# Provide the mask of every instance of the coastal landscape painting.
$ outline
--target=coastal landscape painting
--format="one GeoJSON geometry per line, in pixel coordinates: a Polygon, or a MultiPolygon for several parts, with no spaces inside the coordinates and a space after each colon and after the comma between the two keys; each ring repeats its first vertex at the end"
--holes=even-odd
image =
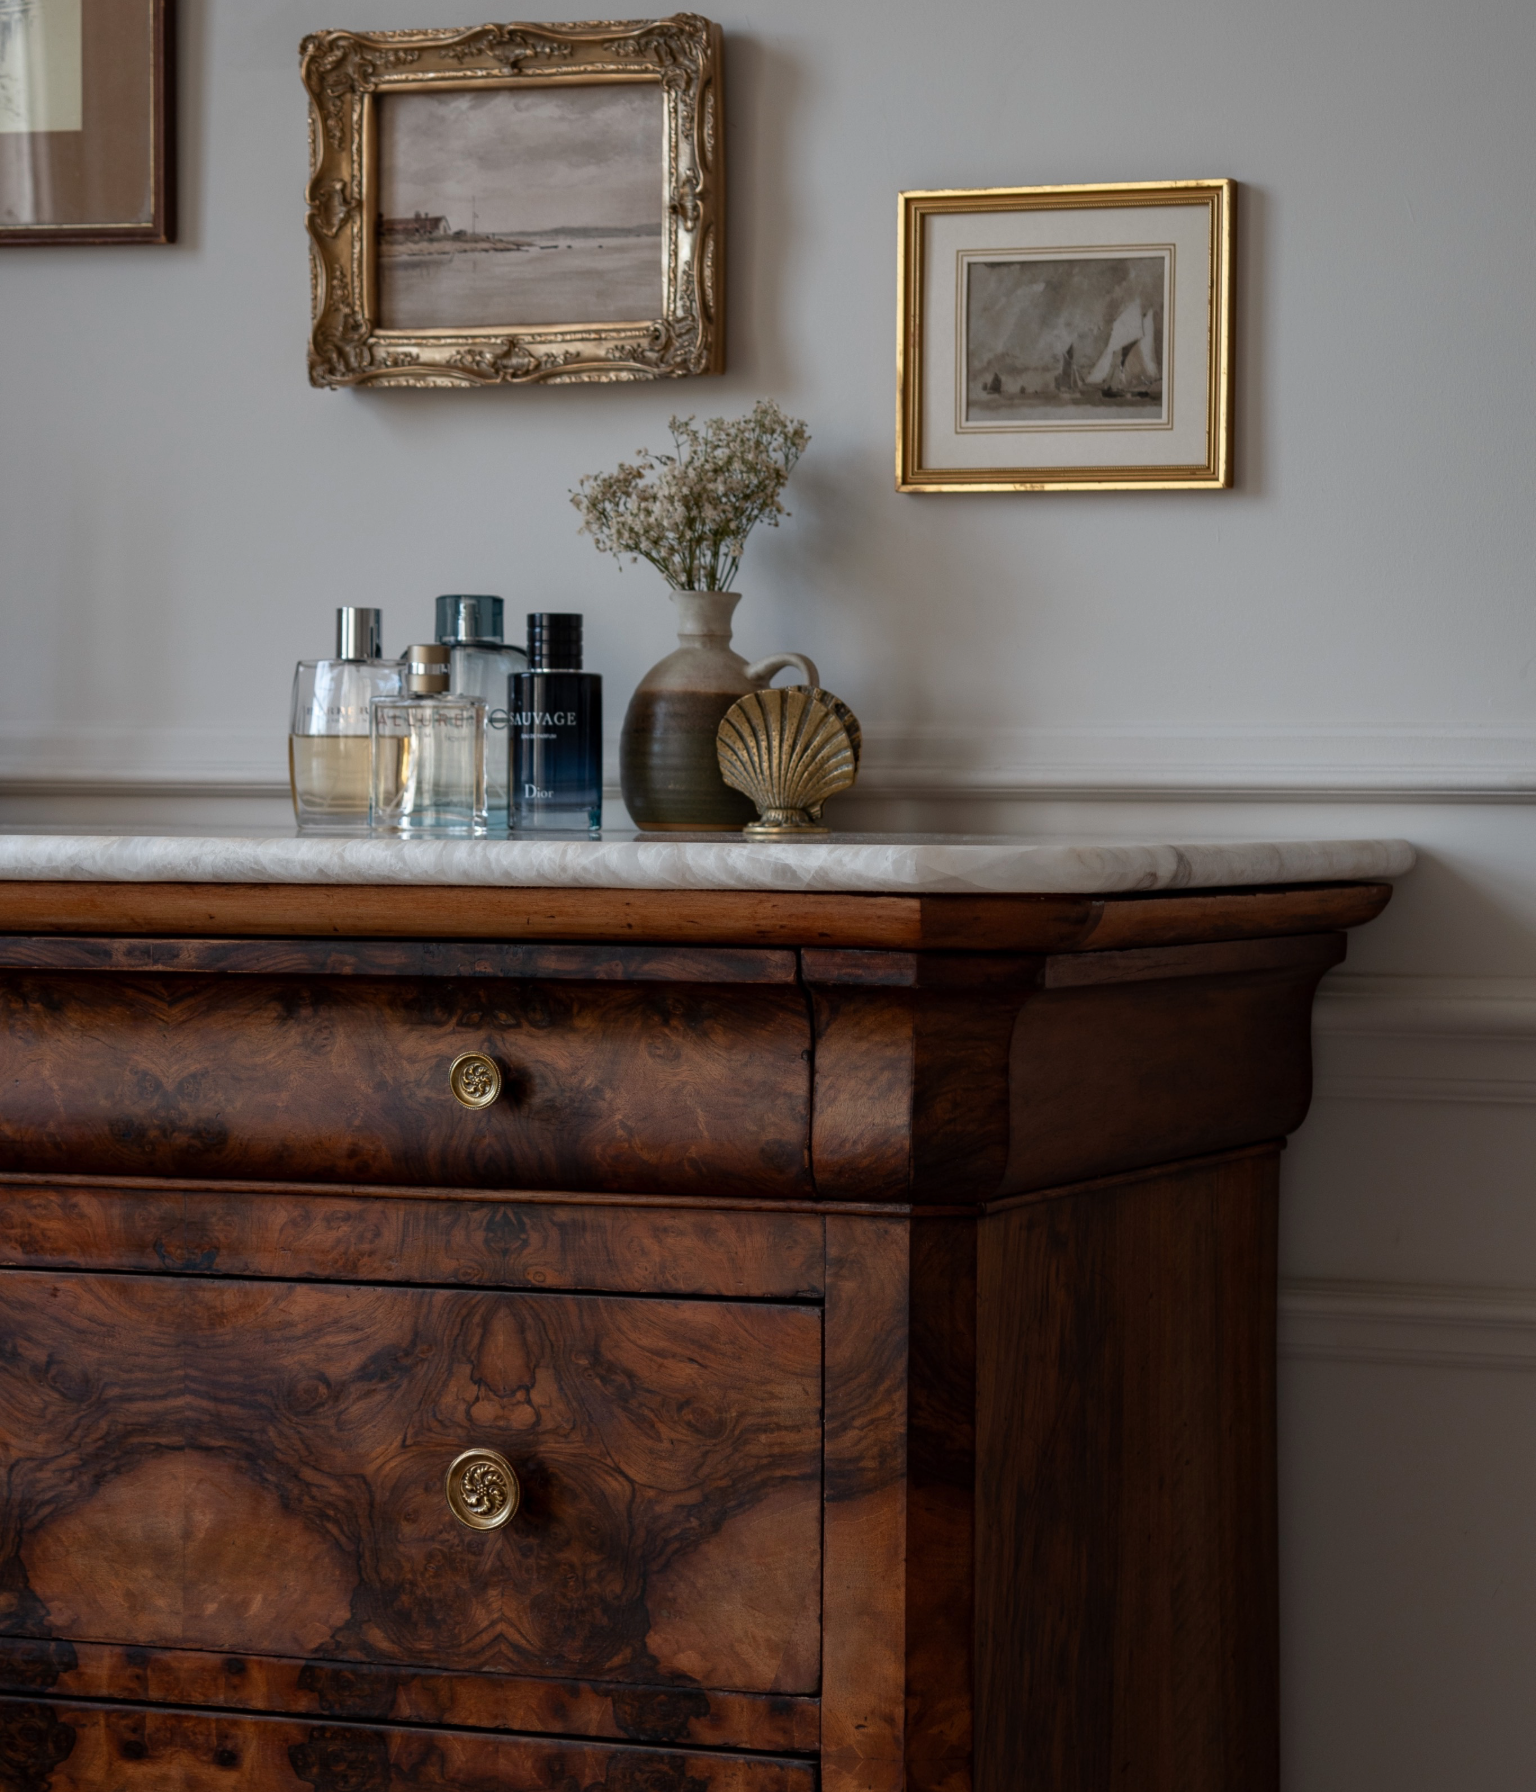
{"type": "Polygon", "coordinates": [[[403,93],[386,96],[379,105],[378,278],[380,325],[387,330],[590,324],[654,318],[662,312],[666,152],[662,90],[656,81],[403,93]]]}
{"type": "Polygon", "coordinates": [[[1170,251],[1133,253],[1060,251],[991,257],[973,252],[962,257],[963,342],[962,347],[963,430],[1165,424],[1170,251]]]}

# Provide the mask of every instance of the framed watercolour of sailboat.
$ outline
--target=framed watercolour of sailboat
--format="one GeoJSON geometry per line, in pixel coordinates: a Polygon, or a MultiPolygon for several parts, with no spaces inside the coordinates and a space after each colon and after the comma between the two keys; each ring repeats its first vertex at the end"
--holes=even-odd
{"type": "Polygon", "coordinates": [[[173,74],[174,0],[0,0],[0,245],[107,243],[168,244],[174,240],[173,74]]]}
{"type": "Polygon", "coordinates": [[[1213,180],[1175,183],[906,192],[901,195],[897,485],[901,491],[1017,491],[1224,488],[1233,483],[1232,428],[1234,182],[1213,180]]]}

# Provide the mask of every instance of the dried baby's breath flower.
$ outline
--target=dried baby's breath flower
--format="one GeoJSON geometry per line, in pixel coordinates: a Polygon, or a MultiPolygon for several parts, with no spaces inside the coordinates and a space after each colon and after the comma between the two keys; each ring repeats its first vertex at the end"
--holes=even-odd
{"type": "Polygon", "coordinates": [[[731,590],[749,532],[761,521],[773,527],[786,512],[780,497],[789,475],[811,438],[805,423],[789,418],[774,402],[762,400],[744,418],[708,420],[701,431],[691,418],[670,420],[674,454],[657,455],[642,449],[635,463],[621,463],[613,473],[586,476],[571,497],[599,551],[651,562],[675,590],[731,590]]]}

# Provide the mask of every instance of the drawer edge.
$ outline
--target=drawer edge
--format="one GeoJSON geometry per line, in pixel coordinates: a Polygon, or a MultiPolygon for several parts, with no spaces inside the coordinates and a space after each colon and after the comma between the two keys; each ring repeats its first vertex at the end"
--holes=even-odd
{"type": "Polygon", "coordinates": [[[8,1176],[0,1179],[0,1269],[45,1269],[437,1285],[537,1291],[741,1299],[820,1300],[824,1290],[824,1222],[819,1214],[740,1207],[732,1209],[536,1202],[463,1197],[449,1204],[406,1191],[384,1195],[357,1190],[242,1190],[8,1176]]]}
{"type": "Polygon", "coordinates": [[[820,1740],[820,1702],[813,1697],[756,1694],[681,1686],[648,1686],[296,1658],[0,1636],[0,1694],[222,1709],[269,1714],[588,1737],[621,1743],[742,1749],[775,1754],[815,1754],[820,1740]]]}
{"type": "Polygon", "coordinates": [[[0,1742],[12,1730],[20,1740],[26,1765],[41,1768],[51,1785],[62,1770],[69,1775],[58,1791],[110,1783],[125,1788],[164,1786],[163,1773],[179,1758],[225,1771],[232,1792],[304,1792],[343,1792],[360,1784],[421,1785],[444,1783],[416,1778],[420,1769],[451,1774],[448,1784],[479,1782],[489,1771],[501,1782],[556,1792],[574,1783],[608,1783],[608,1770],[623,1761],[622,1782],[697,1788],[699,1792],[815,1792],[817,1773],[814,1761],[761,1754],[725,1753],[673,1746],[445,1726],[418,1726],[337,1718],[226,1711],[205,1707],[77,1699],[68,1696],[0,1693],[0,1742]],[[595,1770],[605,1774],[601,1781],[587,1781],[595,1770]]]}

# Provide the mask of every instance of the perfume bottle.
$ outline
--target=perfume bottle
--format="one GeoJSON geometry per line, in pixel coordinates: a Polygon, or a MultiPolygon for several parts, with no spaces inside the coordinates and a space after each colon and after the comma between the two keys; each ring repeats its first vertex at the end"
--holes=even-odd
{"type": "Polygon", "coordinates": [[[600,831],[602,810],[601,677],[583,670],[582,617],[578,614],[541,613],[528,616],[528,671],[514,675],[509,682],[511,754],[511,824],[513,832],[541,830],[600,831]]]}
{"type": "Polygon", "coordinates": [[[296,818],[301,831],[366,830],[369,824],[370,768],[370,704],[375,697],[397,695],[401,687],[400,663],[381,658],[379,609],[346,607],[337,610],[337,645],[334,659],[299,661],[294,679],[289,743],[290,781],[296,818]]]}
{"type": "Polygon", "coordinates": [[[371,705],[371,823],[376,830],[407,834],[483,834],[486,830],[485,785],[485,704],[479,697],[450,695],[450,648],[440,644],[417,644],[407,648],[402,660],[403,694],[376,698],[371,705]]]}
{"type": "Polygon", "coordinates": [[[528,662],[522,648],[503,641],[503,599],[492,596],[447,595],[436,598],[436,640],[450,648],[450,689],[454,694],[479,697],[486,703],[486,802],[490,832],[504,832],[508,825],[510,750],[507,703],[510,676],[526,669],[528,662]]]}

